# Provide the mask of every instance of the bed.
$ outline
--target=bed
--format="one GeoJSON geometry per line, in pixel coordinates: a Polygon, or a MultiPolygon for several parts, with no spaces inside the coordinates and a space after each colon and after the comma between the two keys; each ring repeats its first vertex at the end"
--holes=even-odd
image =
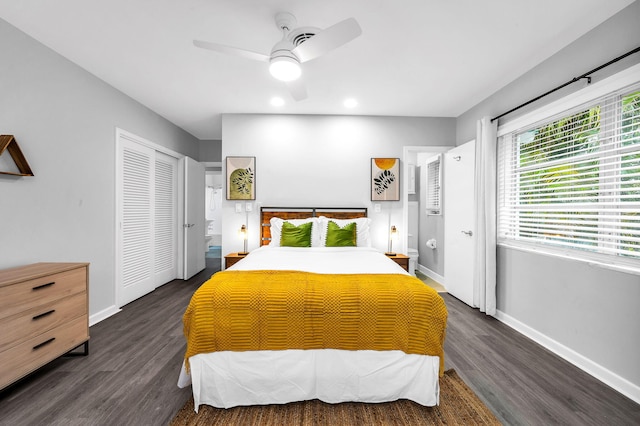
{"type": "Polygon", "coordinates": [[[445,304],[439,295],[378,250],[370,247],[369,224],[365,209],[291,209],[261,208],[261,246],[228,269],[215,274],[195,292],[183,318],[187,348],[178,383],[180,387],[192,386],[195,411],[202,404],[223,408],[245,405],[277,404],[315,399],[330,403],[351,401],[364,402],[384,402],[407,398],[426,406],[438,405],[439,400],[439,379],[444,367],[444,343],[447,315],[445,304]]]}

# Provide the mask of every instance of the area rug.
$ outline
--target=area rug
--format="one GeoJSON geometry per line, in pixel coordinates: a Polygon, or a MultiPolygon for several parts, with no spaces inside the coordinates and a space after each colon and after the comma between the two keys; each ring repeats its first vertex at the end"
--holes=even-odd
{"type": "Polygon", "coordinates": [[[428,425],[500,425],[499,421],[466,384],[462,381],[454,370],[449,369],[440,380],[441,391],[440,398],[440,405],[435,407],[425,407],[407,400],[373,404],[351,402],[336,404],[329,404],[316,400],[277,405],[242,407],[236,407],[229,409],[219,409],[204,405],[200,406],[199,413],[194,412],[192,399],[188,401],[171,422],[170,426],[238,425],[249,426],[263,426],[298,425],[302,426],[331,425],[343,426],[350,425],[405,425],[409,426],[428,425]]]}

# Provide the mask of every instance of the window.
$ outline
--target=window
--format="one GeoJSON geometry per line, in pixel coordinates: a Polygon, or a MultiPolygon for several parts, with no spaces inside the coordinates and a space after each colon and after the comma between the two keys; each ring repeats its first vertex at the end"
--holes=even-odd
{"type": "Polygon", "coordinates": [[[427,168],[427,186],[426,190],[427,194],[426,199],[426,209],[428,215],[440,215],[442,206],[441,205],[441,179],[442,175],[441,170],[441,155],[439,154],[436,156],[431,158],[426,162],[427,168]]]}
{"type": "Polygon", "coordinates": [[[523,129],[512,131],[501,136],[498,142],[498,243],[534,247],[539,250],[563,254],[581,259],[614,262],[636,268],[640,267],[640,84],[629,89],[614,93],[523,129]]]}

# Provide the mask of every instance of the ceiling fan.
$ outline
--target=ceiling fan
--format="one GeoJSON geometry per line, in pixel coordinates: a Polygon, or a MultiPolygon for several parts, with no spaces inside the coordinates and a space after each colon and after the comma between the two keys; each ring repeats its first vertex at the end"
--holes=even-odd
{"type": "Polygon", "coordinates": [[[313,27],[304,27],[296,28],[297,20],[291,13],[281,12],[275,15],[276,26],[283,32],[283,39],[276,43],[268,55],[243,49],[206,41],[194,40],[192,44],[201,48],[254,60],[270,63],[269,69],[272,76],[277,79],[285,82],[292,96],[297,101],[307,98],[306,89],[300,78],[302,72],[300,64],[309,61],[325,54],[332,50],[345,44],[359,36],[362,32],[360,26],[354,18],[348,18],[324,30],[313,27]]]}

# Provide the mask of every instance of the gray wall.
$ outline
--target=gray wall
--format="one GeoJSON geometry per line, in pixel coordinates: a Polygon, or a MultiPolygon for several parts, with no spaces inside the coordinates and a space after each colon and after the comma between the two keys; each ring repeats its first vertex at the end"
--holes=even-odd
{"type": "MultiPolygon", "coordinates": [[[[403,146],[443,145],[454,140],[455,119],[440,118],[292,115],[224,114],[223,119],[223,133],[222,156],[256,156],[256,201],[265,206],[287,206],[294,207],[315,206],[368,207],[372,221],[372,238],[374,247],[384,250],[388,248],[388,225],[397,225],[400,236],[407,233],[402,229],[404,201],[394,202],[380,202],[382,212],[375,213],[371,197],[370,174],[372,157],[403,157],[403,146]]],[[[235,213],[234,202],[223,200],[223,222],[225,229],[238,229],[246,220],[250,229],[249,248],[256,248],[259,242],[258,227],[259,221],[258,208],[248,215],[235,213]]],[[[237,251],[243,247],[236,233],[231,231],[223,235],[223,253],[237,251]]],[[[403,247],[404,240],[394,243],[394,248],[403,247]]]]}
{"type": "MultiPolygon", "coordinates": [[[[640,387],[640,365],[638,361],[640,345],[640,276],[592,266],[584,263],[524,252],[502,247],[498,252],[498,310],[533,330],[564,346],[570,351],[574,351],[633,384],[636,388],[640,387]]],[[[636,2],[506,87],[461,116],[457,123],[457,145],[475,138],[475,121],[484,116],[495,116],[538,95],[637,47],[640,40],[640,2],[636,2]]],[[[637,54],[620,64],[599,72],[595,81],[640,61],[640,55],[637,54]]],[[[557,95],[534,104],[535,108],[582,87],[579,83],[557,95]]],[[[520,112],[504,118],[509,119],[517,116],[520,112]]]]}
{"type": "Polygon", "coordinates": [[[90,315],[115,305],[115,131],[118,127],[193,158],[198,158],[198,140],[151,111],[0,19],[0,133],[14,135],[36,176],[16,178],[0,175],[0,269],[41,261],[90,262],[90,315]]]}
{"type": "Polygon", "coordinates": [[[222,140],[199,140],[199,161],[204,162],[221,162],[222,160],[221,152],[222,148],[222,140]]]}

